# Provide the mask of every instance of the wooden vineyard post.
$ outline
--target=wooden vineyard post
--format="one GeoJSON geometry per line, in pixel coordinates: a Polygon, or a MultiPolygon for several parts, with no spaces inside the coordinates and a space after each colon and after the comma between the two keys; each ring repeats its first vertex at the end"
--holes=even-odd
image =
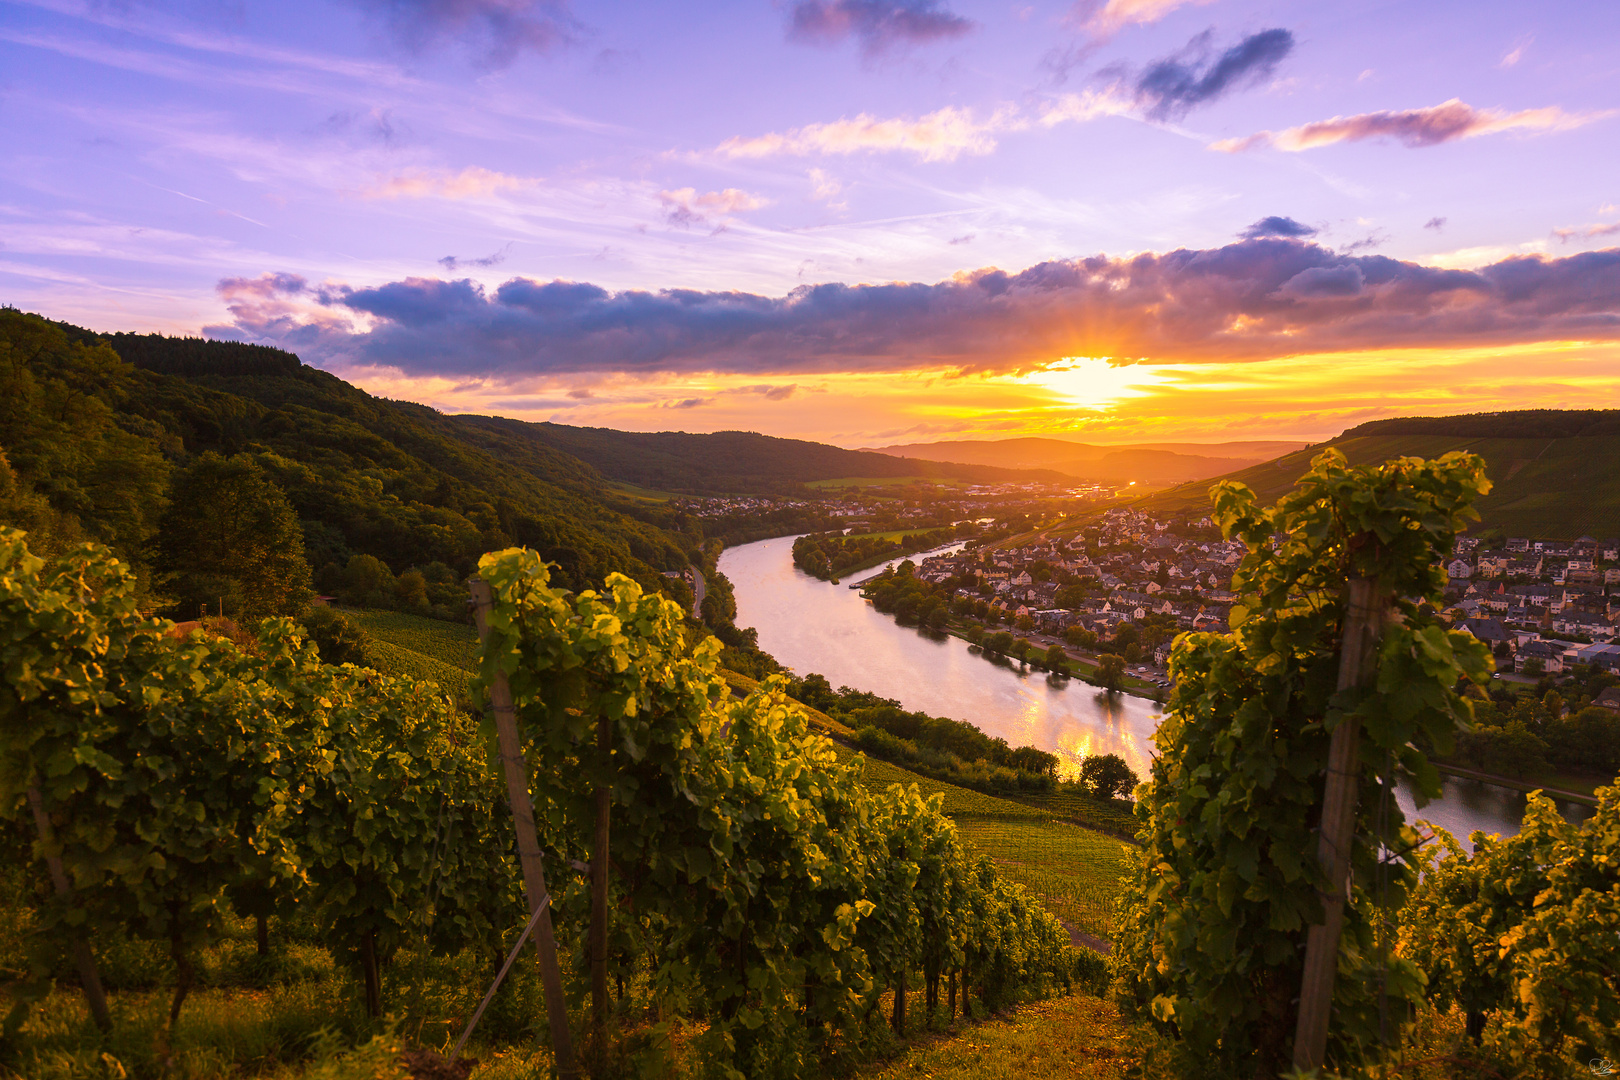
{"type": "MultiPolygon", "coordinates": [[[[1332,733],[1320,826],[1318,856],[1328,883],[1323,897],[1324,921],[1309,928],[1302,980],[1293,1057],[1294,1068],[1304,1072],[1320,1068],[1324,1061],[1343,918],[1359,783],[1359,719],[1346,714],[1332,733]]],[[[1341,691],[1360,685],[1376,671],[1375,652],[1384,616],[1384,605],[1373,578],[1352,578],[1341,649],[1337,688],[1341,691]]]]}
{"type": "MultiPolygon", "coordinates": [[[[573,1052],[542,860],[536,832],[526,764],[518,735],[514,705],[506,675],[497,668],[490,690],[491,706],[495,720],[498,748],[514,823],[526,898],[531,917],[544,904],[534,934],[558,1075],[566,1078],[579,1075],[573,1052]]],[[[489,584],[478,577],[469,582],[480,640],[488,639],[488,618],[494,604],[489,584]]]]}
{"type": "MultiPolygon", "coordinates": [[[[607,971],[609,836],[611,801],[611,785],[604,779],[595,790],[595,823],[592,861],[590,866],[591,888],[591,914],[589,942],[593,1007],[593,1040],[598,1067],[604,1067],[607,1059],[607,1026],[608,1016],[607,971]]],[[[604,714],[599,718],[598,745],[602,769],[607,770],[611,764],[612,731],[610,718],[604,714]]]]}
{"type": "MultiPolygon", "coordinates": [[[[73,948],[74,958],[90,1014],[98,1029],[104,1032],[110,1031],[111,1023],[109,1009],[94,957],[88,942],[81,937],[75,937],[73,948]]],[[[27,795],[41,843],[47,852],[46,859],[54,890],[61,901],[70,902],[72,895],[72,889],[59,854],[55,850],[55,834],[40,791],[36,785],[29,785],[27,795]]]]}

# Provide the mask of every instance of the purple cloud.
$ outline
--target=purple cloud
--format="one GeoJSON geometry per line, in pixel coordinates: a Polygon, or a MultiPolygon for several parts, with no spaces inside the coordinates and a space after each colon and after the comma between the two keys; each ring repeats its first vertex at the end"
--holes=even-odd
{"type": "Polygon", "coordinates": [[[789,40],[824,45],[838,44],[852,37],[859,40],[863,54],[871,58],[897,46],[923,44],[962,36],[973,28],[972,22],[943,8],[937,0],[800,0],[793,7],[788,34],[789,40]]]}
{"type": "Polygon", "coordinates": [[[1211,60],[1208,55],[1212,33],[1207,31],[1197,36],[1179,53],[1148,65],[1134,81],[1132,91],[1149,118],[1157,120],[1178,120],[1194,107],[1213,101],[1232,91],[1254,85],[1272,75],[1279,64],[1293,49],[1294,37],[1287,29],[1273,28],[1249,36],[1211,60]]]}
{"type": "Polygon", "coordinates": [[[1255,239],[1264,237],[1303,238],[1314,236],[1319,230],[1285,216],[1268,216],[1254,222],[1239,234],[1243,239],[1255,239]]]}
{"type": "Polygon", "coordinates": [[[211,332],[288,347],[323,365],[389,365],[407,373],[507,377],[615,372],[700,372],[773,373],[900,370],[930,365],[1002,371],[1075,355],[1164,362],[1249,359],[1366,348],[1476,345],[1556,339],[1620,340],[1620,248],[1558,258],[1519,255],[1472,271],[1442,269],[1376,255],[1336,252],[1310,241],[1265,236],[1212,249],[1048,261],[1014,274],[991,268],[936,283],[802,286],[783,296],[681,289],[613,292],[589,283],[512,278],[491,292],[471,280],[406,279],[377,287],[311,286],[291,274],[226,280],[219,286],[235,321],[211,332]]]}
{"type": "Polygon", "coordinates": [[[479,64],[490,67],[507,67],[523,51],[547,52],[578,40],[582,29],[562,0],[356,0],[361,6],[383,17],[397,41],[416,52],[448,42],[458,44],[470,51],[479,64]]]}

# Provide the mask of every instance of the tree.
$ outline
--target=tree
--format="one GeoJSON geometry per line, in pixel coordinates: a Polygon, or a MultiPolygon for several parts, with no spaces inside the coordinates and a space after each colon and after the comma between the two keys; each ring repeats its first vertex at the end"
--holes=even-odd
{"type": "Polygon", "coordinates": [[[1055,604],[1059,607],[1071,610],[1078,609],[1086,598],[1089,590],[1084,582],[1076,580],[1064,585],[1058,591],[1055,596],[1055,604]]]}
{"type": "Polygon", "coordinates": [[[1105,654],[1099,658],[1097,673],[1097,683],[1111,693],[1117,693],[1123,688],[1125,675],[1125,660],[1117,654],[1105,654]]]}
{"type": "Polygon", "coordinates": [[[1093,797],[1104,799],[1128,796],[1141,781],[1120,756],[1113,754],[1088,756],[1081,764],[1080,781],[1093,797]]]}
{"type": "Polygon", "coordinates": [[[1067,653],[1061,645],[1053,644],[1046,651],[1043,663],[1052,672],[1066,675],[1069,671],[1069,658],[1067,653]]]}
{"type": "Polygon", "coordinates": [[[297,515],[283,493],[258,464],[244,454],[226,458],[211,452],[198,457],[177,479],[159,541],[162,562],[181,615],[192,616],[202,607],[223,601],[228,615],[251,620],[279,614],[300,614],[312,594],[310,569],[306,561],[297,515]]]}
{"type": "Polygon", "coordinates": [[[1065,640],[1072,646],[1086,648],[1094,647],[1098,641],[1095,633],[1081,626],[1075,625],[1067,628],[1064,633],[1065,640]]]}
{"type": "Polygon", "coordinates": [[[315,644],[323,664],[335,665],[347,663],[363,666],[367,665],[367,651],[370,644],[370,636],[352,620],[327,606],[312,606],[302,620],[311,641],[315,644]]]}

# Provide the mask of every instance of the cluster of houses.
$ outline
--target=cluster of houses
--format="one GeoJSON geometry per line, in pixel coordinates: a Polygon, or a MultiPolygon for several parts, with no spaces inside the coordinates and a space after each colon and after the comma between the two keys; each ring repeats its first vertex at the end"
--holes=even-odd
{"type": "MultiPolygon", "coordinates": [[[[974,584],[958,590],[985,599],[1002,614],[1015,618],[1027,616],[1038,630],[1054,634],[1077,626],[1107,638],[1123,623],[1140,624],[1155,615],[1177,629],[1226,630],[1233,594],[1228,590],[1233,570],[1244,554],[1244,546],[1211,537],[1207,520],[1199,524],[1203,539],[1178,536],[1170,524],[1138,510],[1114,509],[1081,535],[998,549],[988,553],[968,552],[923,560],[917,576],[936,583],[972,577],[974,584]],[[1086,596],[1059,604],[1062,582],[1075,579],[1087,582],[1086,596]]],[[[1152,656],[1161,668],[1170,653],[1167,641],[1152,656]]]]}
{"type": "MultiPolygon", "coordinates": [[[[1137,510],[1114,509],[1079,535],[986,552],[966,552],[923,560],[917,576],[939,584],[956,579],[959,592],[986,600],[1007,617],[1027,616],[1038,630],[1055,634],[1077,625],[1107,637],[1122,623],[1141,623],[1156,614],[1168,628],[1226,630],[1232,596],[1230,578],[1245,549],[1217,538],[1207,519],[1179,527],[1137,510]],[[1083,599],[1068,592],[1060,604],[1061,582],[1075,579],[1088,582],[1083,599]]],[[[1620,672],[1620,646],[1614,643],[1620,611],[1620,541],[1583,537],[1574,541],[1508,540],[1505,545],[1485,550],[1475,539],[1460,539],[1448,565],[1447,606],[1460,627],[1488,642],[1497,654],[1498,668],[1557,673],[1578,662],[1620,672]]],[[[1168,640],[1151,657],[1160,667],[1168,660],[1168,640]]]]}
{"type": "Polygon", "coordinates": [[[1446,601],[1459,618],[1457,625],[1493,646],[1499,670],[1558,673],[1578,663],[1620,673],[1620,645],[1614,642],[1620,630],[1620,538],[1598,539],[1584,536],[1572,541],[1537,541],[1514,537],[1498,548],[1484,549],[1475,540],[1461,539],[1447,570],[1450,581],[1446,601]]]}

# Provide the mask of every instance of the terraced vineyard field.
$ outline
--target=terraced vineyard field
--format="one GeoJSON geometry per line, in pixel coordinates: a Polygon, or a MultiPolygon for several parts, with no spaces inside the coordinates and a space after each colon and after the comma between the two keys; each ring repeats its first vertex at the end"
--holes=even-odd
{"type": "Polygon", "coordinates": [[[428,618],[399,612],[379,610],[344,611],[375,638],[434,659],[443,664],[470,672],[475,670],[478,645],[477,633],[472,625],[428,618]]]}
{"type": "Polygon", "coordinates": [[[472,675],[466,670],[446,664],[430,656],[394,644],[380,637],[375,637],[369,647],[368,658],[371,667],[385,674],[411,677],[436,683],[459,704],[470,702],[470,682],[472,675]]]}
{"type": "MultiPolygon", "coordinates": [[[[917,785],[924,795],[942,794],[944,812],[954,820],[964,844],[972,851],[990,857],[1002,872],[1040,897],[1049,910],[1074,928],[1105,939],[1112,929],[1112,905],[1120,890],[1119,878],[1126,873],[1132,846],[1114,838],[1054,817],[1052,810],[996,797],[916,775],[889,763],[867,758],[864,783],[870,788],[883,789],[894,783],[917,785]]],[[[849,761],[856,752],[840,745],[839,760],[849,761]]]]}
{"type": "Polygon", "coordinates": [[[1134,816],[1133,805],[1125,800],[1102,801],[1079,793],[1070,786],[1056,791],[1015,796],[1018,802],[1045,812],[1051,816],[1065,819],[1124,840],[1133,839],[1139,826],[1134,816]]]}
{"type": "Polygon", "coordinates": [[[477,636],[473,626],[390,611],[344,611],[372,636],[368,658],[371,666],[386,674],[407,676],[436,683],[462,707],[470,706],[470,682],[476,667],[477,636]]]}
{"type": "Polygon", "coordinates": [[[1132,847],[1120,841],[1062,821],[993,819],[969,815],[954,817],[961,838],[969,849],[990,856],[1000,871],[1041,898],[1047,909],[1071,926],[1105,939],[1111,937],[1114,900],[1120,892],[1119,880],[1127,871],[1132,847]]]}

